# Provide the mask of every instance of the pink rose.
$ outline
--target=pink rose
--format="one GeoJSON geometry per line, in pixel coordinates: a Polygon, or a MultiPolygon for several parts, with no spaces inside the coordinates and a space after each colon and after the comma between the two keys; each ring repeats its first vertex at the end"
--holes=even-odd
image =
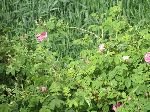
{"type": "Polygon", "coordinates": [[[99,52],[103,52],[105,49],[105,45],[104,44],[100,44],[99,47],[99,52]]]}
{"type": "Polygon", "coordinates": [[[145,61],[150,64],[150,52],[146,53],[146,54],[144,58],[145,61]]]}
{"type": "Polygon", "coordinates": [[[122,104],[121,102],[116,103],[118,104],[113,105],[112,110],[114,110],[116,112],[117,111],[117,107],[118,108],[123,105],[122,104]]]}
{"type": "Polygon", "coordinates": [[[40,42],[44,40],[47,36],[47,32],[43,32],[40,34],[36,35],[38,41],[40,42]]]}

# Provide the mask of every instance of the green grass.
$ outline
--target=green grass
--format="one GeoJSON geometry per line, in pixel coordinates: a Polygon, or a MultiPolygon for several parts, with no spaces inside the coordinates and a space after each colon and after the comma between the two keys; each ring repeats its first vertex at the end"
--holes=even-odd
{"type": "Polygon", "coordinates": [[[125,15],[126,15],[128,19],[131,24],[139,24],[137,23],[141,24],[142,22],[142,25],[147,24],[147,22],[150,22],[150,12],[149,14],[150,6],[150,1],[148,0],[123,0],[122,5],[123,3],[123,11],[125,15]]]}
{"type": "Polygon", "coordinates": [[[131,24],[141,24],[139,25],[149,24],[146,22],[149,22],[150,18],[150,12],[149,14],[150,6],[150,1],[148,0],[22,0],[2,0],[0,7],[1,11],[0,12],[0,20],[1,18],[0,26],[0,30],[1,34],[5,34],[9,32],[12,32],[9,34],[19,35],[23,33],[27,33],[27,32],[32,30],[35,26],[35,20],[39,19],[40,17],[45,20],[47,20],[52,16],[62,19],[68,22],[73,26],[82,28],[86,28],[89,24],[97,23],[97,21],[94,21],[90,16],[91,13],[96,13],[101,14],[107,11],[110,7],[115,5],[119,2],[121,1],[122,2],[123,14],[127,16],[128,19],[131,24]]]}

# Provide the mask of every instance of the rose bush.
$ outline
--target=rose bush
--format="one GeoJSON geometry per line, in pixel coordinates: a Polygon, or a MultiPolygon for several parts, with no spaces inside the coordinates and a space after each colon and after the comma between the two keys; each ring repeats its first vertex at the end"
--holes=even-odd
{"type": "Polygon", "coordinates": [[[69,26],[64,22],[55,18],[53,18],[41,25],[32,33],[33,35],[25,36],[25,35],[11,39],[6,36],[2,37],[0,44],[2,46],[0,49],[0,65],[1,67],[0,72],[2,81],[0,87],[0,110],[4,112],[10,112],[8,111],[19,112],[59,112],[63,111],[70,112],[81,111],[94,112],[107,112],[111,111],[126,112],[148,112],[150,109],[149,96],[150,98],[150,66],[149,61],[150,43],[150,35],[148,30],[144,28],[137,29],[137,26],[130,26],[126,20],[122,17],[116,17],[120,11],[117,7],[111,8],[107,18],[101,18],[104,22],[100,25],[95,25],[96,30],[101,30],[101,36],[97,37],[93,37],[92,33],[87,32],[79,38],[79,37],[72,38],[68,31],[69,26]],[[106,33],[108,31],[108,38],[104,38],[106,33]],[[34,35],[40,33],[38,35],[34,35]]]}

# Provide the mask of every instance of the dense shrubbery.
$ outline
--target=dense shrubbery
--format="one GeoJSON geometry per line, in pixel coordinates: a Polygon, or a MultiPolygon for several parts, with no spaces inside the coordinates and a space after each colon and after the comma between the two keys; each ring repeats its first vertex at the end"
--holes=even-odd
{"type": "Polygon", "coordinates": [[[94,24],[89,26],[87,30],[80,28],[69,26],[66,22],[53,17],[48,21],[37,20],[37,27],[34,32],[31,32],[30,35],[24,35],[11,39],[6,36],[1,36],[0,47],[0,72],[1,76],[0,95],[0,110],[3,112],[7,112],[11,111],[16,112],[48,112],[52,111],[57,112],[63,111],[70,112],[78,111],[80,112],[84,111],[95,112],[108,112],[116,109],[120,112],[147,112],[150,108],[149,98],[150,92],[149,82],[150,80],[150,67],[148,58],[144,60],[145,55],[150,51],[150,35],[148,27],[143,28],[139,28],[136,26],[130,26],[124,16],[121,16],[121,9],[119,6],[115,6],[110,9],[108,13],[102,14],[91,14],[92,17],[101,23],[99,24],[94,24]],[[68,30],[76,30],[82,35],[76,37],[68,32],[68,30]],[[45,36],[43,39],[37,40],[41,36],[45,36]],[[100,36],[95,34],[100,31],[100,36]],[[48,33],[44,33],[40,35],[43,31],[48,33]]]}

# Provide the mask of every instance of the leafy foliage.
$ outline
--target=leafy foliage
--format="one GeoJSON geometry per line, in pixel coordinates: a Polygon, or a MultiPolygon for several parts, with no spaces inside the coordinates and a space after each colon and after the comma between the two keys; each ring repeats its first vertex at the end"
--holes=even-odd
{"type": "Polygon", "coordinates": [[[119,4],[109,9],[105,14],[99,14],[93,13],[89,16],[95,20],[100,22],[99,23],[89,25],[87,29],[69,26],[70,24],[64,20],[60,20],[56,17],[52,17],[46,21],[40,19],[36,22],[37,26],[35,30],[21,36],[17,36],[12,39],[6,36],[2,36],[0,43],[1,48],[0,49],[0,73],[2,81],[0,87],[0,111],[7,112],[11,111],[32,112],[58,112],[62,111],[73,112],[75,111],[108,112],[112,110],[112,106],[119,102],[123,104],[116,110],[120,112],[134,112],[138,111],[142,112],[146,112],[150,110],[149,106],[150,86],[149,82],[150,80],[150,67],[149,63],[145,62],[144,59],[145,54],[150,51],[150,37],[148,26],[142,27],[137,27],[137,25],[131,26],[122,14],[121,5],[119,4]],[[35,35],[44,31],[47,32],[48,37],[42,41],[38,42],[35,35]],[[77,35],[70,33],[72,30],[76,30],[79,34],[77,35]],[[103,49],[99,50],[99,45],[104,44],[103,49]]]}

